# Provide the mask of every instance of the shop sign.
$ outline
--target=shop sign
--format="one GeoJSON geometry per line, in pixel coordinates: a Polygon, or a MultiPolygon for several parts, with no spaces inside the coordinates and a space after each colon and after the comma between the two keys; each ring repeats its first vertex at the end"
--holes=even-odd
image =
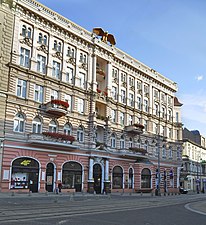
{"type": "Polygon", "coordinates": [[[31,162],[31,160],[23,160],[20,164],[24,166],[28,166],[31,162]]]}

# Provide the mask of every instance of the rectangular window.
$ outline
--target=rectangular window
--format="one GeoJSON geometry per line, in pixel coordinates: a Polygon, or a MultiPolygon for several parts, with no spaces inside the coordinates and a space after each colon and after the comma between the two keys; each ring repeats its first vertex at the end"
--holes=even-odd
{"type": "Polygon", "coordinates": [[[66,76],[66,82],[70,83],[71,85],[73,82],[73,68],[67,67],[66,76]]]}
{"type": "Polygon", "coordinates": [[[125,114],[122,112],[120,112],[120,124],[124,126],[125,122],[125,114]]]}
{"type": "Polygon", "coordinates": [[[117,88],[113,86],[112,87],[112,98],[115,100],[117,100],[117,88]]]}
{"type": "Polygon", "coordinates": [[[148,104],[148,100],[144,100],[144,108],[145,112],[148,112],[149,110],[148,104]]]}
{"type": "Polygon", "coordinates": [[[84,113],[84,100],[79,98],[77,104],[77,111],[80,113],[84,113]]]}
{"type": "Polygon", "coordinates": [[[73,110],[72,109],[72,96],[67,94],[65,94],[65,101],[68,102],[69,106],[67,109],[69,111],[73,110]]]}
{"type": "Polygon", "coordinates": [[[29,61],[30,54],[30,50],[26,49],[22,47],[21,46],[20,55],[20,65],[25,67],[28,68],[29,68],[30,64],[30,59],[29,61]]]}
{"type": "Polygon", "coordinates": [[[137,97],[137,107],[140,111],[141,109],[141,97],[137,97]]]}
{"type": "Polygon", "coordinates": [[[26,96],[27,82],[24,80],[18,79],[17,84],[17,96],[19,97],[26,98],[26,96]]]}
{"type": "Polygon", "coordinates": [[[51,90],[51,100],[56,99],[58,99],[58,91],[54,90],[51,90]]]}
{"type": "Polygon", "coordinates": [[[53,61],[53,64],[52,75],[54,78],[59,79],[60,77],[60,63],[59,63],[55,61],[53,61]]]}
{"type": "Polygon", "coordinates": [[[130,93],[129,94],[129,106],[134,107],[134,95],[130,93]]]}
{"type": "Polygon", "coordinates": [[[121,103],[126,103],[126,94],[125,90],[121,90],[121,103]]]}
{"type": "Polygon", "coordinates": [[[37,72],[39,72],[45,74],[46,72],[46,57],[43,56],[38,54],[37,57],[37,72]]]}
{"type": "Polygon", "coordinates": [[[111,121],[115,123],[116,121],[116,110],[113,110],[112,108],[111,113],[111,121]]]}
{"type": "Polygon", "coordinates": [[[38,102],[41,102],[42,104],[43,100],[43,87],[39,85],[35,85],[34,92],[35,92],[34,95],[34,100],[38,102]]]}
{"type": "Polygon", "coordinates": [[[83,73],[79,73],[79,85],[81,88],[85,88],[85,74],[83,73]]]}
{"type": "Polygon", "coordinates": [[[133,115],[129,115],[128,119],[129,125],[132,125],[133,123],[133,115]]]}

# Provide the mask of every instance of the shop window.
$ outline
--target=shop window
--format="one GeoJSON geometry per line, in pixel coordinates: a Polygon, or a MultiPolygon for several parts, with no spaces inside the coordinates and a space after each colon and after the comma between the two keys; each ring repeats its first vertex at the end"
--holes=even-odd
{"type": "Polygon", "coordinates": [[[75,189],[76,192],[81,192],[82,186],[82,167],[79,163],[75,162],[71,161],[73,162],[68,162],[63,165],[62,174],[62,188],[65,189],[75,189]]]}
{"type": "Polygon", "coordinates": [[[12,166],[11,185],[11,189],[28,189],[33,192],[37,192],[38,190],[39,169],[39,165],[37,161],[31,158],[23,157],[22,157],[13,161],[12,166]]]}
{"type": "Polygon", "coordinates": [[[122,189],[123,187],[123,170],[120,166],[116,166],[113,168],[112,179],[112,188],[115,189],[122,189]]]}
{"type": "Polygon", "coordinates": [[[141,188],[151,188],[151,173],[149,169],[146,168],[142,170],[141,175],[141,188]]]}

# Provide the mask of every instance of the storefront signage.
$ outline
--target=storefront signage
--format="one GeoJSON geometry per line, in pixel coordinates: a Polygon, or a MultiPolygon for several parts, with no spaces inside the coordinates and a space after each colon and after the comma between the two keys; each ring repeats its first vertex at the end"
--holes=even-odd
{"type": "Polygon", "coordinates": [[[23,160],[20,164],[24,166],[28,166],[31,162],[31,160],[23,160]]]}

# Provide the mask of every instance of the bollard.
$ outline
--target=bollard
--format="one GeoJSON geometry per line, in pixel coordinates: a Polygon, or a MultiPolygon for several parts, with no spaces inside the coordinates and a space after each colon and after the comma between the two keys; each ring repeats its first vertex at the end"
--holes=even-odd
{"type": "Polygon", "coordinates": [[[11,195],[12,196],[14,196],[14,192],[12,190],[11,195]]]}

